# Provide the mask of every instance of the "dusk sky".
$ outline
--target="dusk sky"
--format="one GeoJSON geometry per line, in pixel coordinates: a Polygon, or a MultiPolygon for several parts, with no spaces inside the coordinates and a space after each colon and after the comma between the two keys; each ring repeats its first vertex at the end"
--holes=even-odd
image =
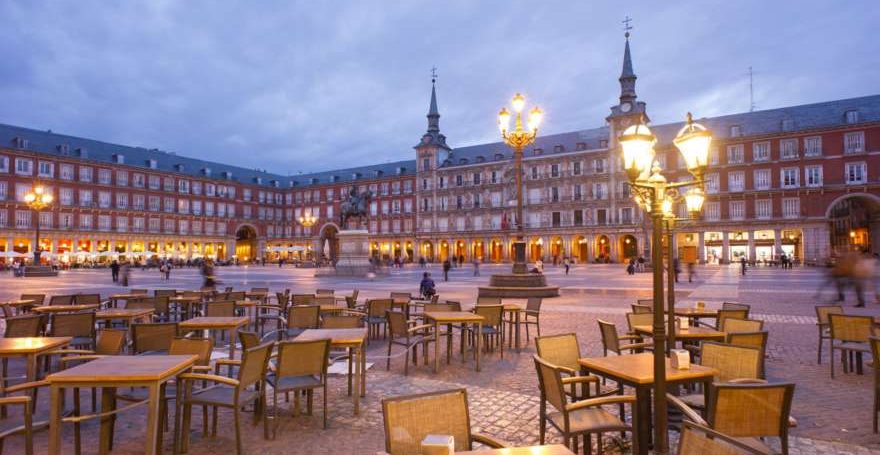
{"type": "Polygon", "coordinates": [[[494,114],[519,90],[546,111],[544,134],[601,126],[616,100],[624,41],[621,21],[627,14],[634,19],[631,42],[638,94],[656,124],[680,120],[688,110],[701,117],[749,110],[748,66],[755,68],[755,105],[764,109],[880,93],[880,40],[875,35],[880,13],[877,1],[779,1],[608,2],[372,1],[166,1],[8,1],[0,3],[3,31],[0,47],[4,62],[0,69],[0,122],[129,145],[140,146],[285,174],[322,170],[414,158],[413,147],[426,128],[431,66],[437,65],[441,129],[453,147],[498,140],[494,114]]]}

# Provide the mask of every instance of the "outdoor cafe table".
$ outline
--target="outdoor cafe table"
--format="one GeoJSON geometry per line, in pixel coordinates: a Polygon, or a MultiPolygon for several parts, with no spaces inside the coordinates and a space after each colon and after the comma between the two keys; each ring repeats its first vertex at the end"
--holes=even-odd
{"type": "Polygon", "coordinates": [[[17,314],[21,312],[22,307],[32,306],[35,302],[32,300],[11,300],[9,301],[0,302],[0,306],[5,306],[13,308],[17,311],[14,312],[17,314]]]}
{"type": "MultiPolygon", "coordinates": [[[[675,339],[682,342],[697,342],[705,340],[724,341],[726,337],[726,333],[711,328],[692,326],[686,329],[676,328],[675,339]]],[[[649,336],[653,334],[653,327],[650,325],[635,325],[632,330],[638,334],[649,336]]]]}
{"type": "MultiPolygon", "coordinates": [[[[441,324],[461,324],[463,325],[470,324],[476,327],[475,346],[475,368],[478,372],[481,370],[480,363],[482,339],[482,327],[484,319],[483,317],[470,312],[464,312],[446,311],[436,312],[430,311],[424,313],[425,321],[434,323],[435,329],[435,334],[439,334],[441,324]]],[[[434,344],[434,373],[438,372],[439,368],[439,338],[434,344]]],[[[451,353],[452,336],[451,329],[447,333],[447,351],[451,353]]],[[[464,347],[462,344],[462,351],[464,347]]]]}
{"type": "MultiPolygon", "coordinates": [[[[583,372],[607,378],[620,384],[634,388],[636,392],[636,424],[634,428],[634,444],[633,453],[644,455],[649,454],[649,444],[652,431],[651,399],[654,382],[654,353],[641,353],[637,354],[604,357],[584,358],[578,360],[583,372]]],[[[669,390],[673,390],[674,386],[698,383],[703,383],[704,394],[708,393],[710,383],[717,372],[714,368],[693,364],[686,370],[672,369],[670,360],[666,358],[666,382],[669,390]]]]}
{"type": "Polygon", "coordinates": [[[308,341],[324,339],[331,339],[331,347],[352,349],[357,361],[354,365],[354,377],[355,393],[352,392],[352,380],[351,369],[353,360],[349,356],[348,363],[349,368],[348,383],[348,394],[353,395],[354,409],[354,414],[358,415],[360,397],[365,396],[366,390],[366,361],[365,348],[367,337],[367,328],[355,328],[353,329],[307,329],[295,338],[296,341],[308,341]]]}
{"type": "Polygon", "coordinates": [[[0,357],[4,358],[11,357],[26,357],[26,381],[31,382],[36,380],[37,372],[37,357],[43,353],[65,347],[72,341],[72,337],[21,337],[19,338],[0,338],[0,357]]]}
{"type": "MultiPolygon", "coordinates": [[[[166,383],[195,364],[197,355],[158,355],[154,356],[106,356],[50,375],[46,378],[50,386],[49,455],[58,455],[62,453],[61,440],[62,406],[63,388],[102,388],[101,413],[113,412],[115,389],[122,387],[144,387],[148,389],[145,449],[144,454],[157,454],[161,446],[160,409],[166,383]]],[[[113,428],[113,418],[101,418],[99,453],[104,454],[109,452],[110,433],[113,428]]]]}
{"type": "Polygon", "coordinates": [[[36,313],[45,314],[69,313],[96,309],[101,306],[97,304],[74,304],[70,305],[44,305],[35,307],[31,310],[36,313]]]}
{"type": "Polygon", "coordinates": [[[522,447],[513,447],[501,449],[496,449],[460,452],[455,453],[459,455],[574,455],[574,453],[564,446],[560,444],[549,445],[522,447]]]}
{"type": "Polygon", "coordinates": [[[96,312],[95,319],[99,321],[105,321],[108,325],[111,321],[118,320],[126,321],[125,322],[126,327],[129,327],[132,323],[140,321],[151,316],[156,311],[153,309],[138,309],[134,308],[130,309],[126,308],[110,308],[112,309],[101,310],[96,312]]]}
{"type": "Polygon", "coordinates": [[[234,358],[237,332],[240,327],[249,325],[249,317],[197,317],[179,323],[178,327],[181,332],[201,330],[228,330],[230,335],[229,352],[229,359],[234,358]]]}

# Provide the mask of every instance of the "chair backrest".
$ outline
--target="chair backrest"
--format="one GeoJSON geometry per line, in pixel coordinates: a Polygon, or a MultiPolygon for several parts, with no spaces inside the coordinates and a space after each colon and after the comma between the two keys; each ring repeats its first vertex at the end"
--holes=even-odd
{"type": "Polygon", "coordinates": [[[316,295],[315,299],[315,304],[319,305],[330,305],[332,306],[336,304],[335,296],[327,294],[322,295],[316,295]]]}
{"type": "Polygon", "coordinates": [[[454,389],[423,394],[386,398],[382,400],[383,419],[385,434],[385,451],[390,455],[408,455],[421,453],[421,442],[429,433],[453,436],[456,452],[472,450],[471,435],[466,389],[454,389]]]}
{"type": "Polygon", "coordinates": [[[631,307],[633,313],[638,314],[643,314],[647,313],[648,314],[653,313],[653,306],[649,305],[632,304],[631,307]]]}
{"type": "MultiPolygon", "coordinates": [[[[462,306],[460,301],[449,300],[445,300],[446,305],[447,304],[452,305],[456,308],[454,311],[462,311],[462,306]]],[[[432,303],[436,304],[437,302],[432,300],[432,303]]]]}
{"type": "Polygon", "coordinates": [[[310,305],[314,304],[315,296],[314,294],[293,294],[292,297],[293,305],[310,305]]]}
{"type": "Polygon", "coordinates": [[[26,316],[18,316],[5,319],[6,327],[4,334],[4,337],[8,338],[31,337],[38,337],[43,327],[43,316],[37,315],[30,315],[26,316]]]}
{"type": "Polygon", "coordinates": [[[55,295],[51,297],[50,296],[49,305],[69,305],[73,304],[75,297],[74,295],[55,295]]]}
{"type": "Polygon", "coordinates": [[[394,304],[406,304],[410,302],[412,298],[411,294],[407,292],[390,292],[390,298],[394,304]]]}
{"type": "Polygon", "coordinates": [[[717,431],[735,437],[780,437],[788,433],[791,404],[795,383],[776,383],[774,384],[714,384],[709,391],[708,413],[710,426],[717,431]]]}
{"type": "Polygon", "coordinates": [[[148,294],[148,290],[146,289],[130,289],[129,292],[131,294],[144,294],[144,295],[148,294]]]}
{"type": "Polygon", "coordinates": [[[197,355],[196,364],[202,366],[209,365],[214,345],[213,339],[209,338],[193,338],[177,337],[172,339],[168,349],[168,355],[197,355]]]}
{"type": "MultiPolygon", "coordinates": [[[[635,312],[631,313],[626,313],[628,328],[630,332],[634,332],[634,327],[636,326],[653,325],[653,313],[638,313],[635,312]]],[[[637,305],[633,305],[634,307],[637,305]]]]}
{"type": "Polygon", "coordinates": [[[842,305],[819,305],[815,307],[815,311],[817,316],[817,320],[819,324],[825,325],[829,324],[829,314],[844,314],[844,309],[842,305]]]}
{"type": "Polygon", "coordinates": [[[839,314],[830,314],[829,317],[831,338],[842,341],[851,342],[868,342],[869,338],[872,334],[871,329],[874,323],[873,317],[869,316],[862,316],[839,314]]]}
{"type": "Polygon", "coordinates": [[[171,343],[178,333],[178,323],[170,322],[168,323],[144,323],[131,325],[132,349],[135,354],[146,352],[158,351],[162,352],[167,351],[170,347],[171,343]]]}
{"type": "Polygon", "coordinates": [[[536,337],[535,341],[537,354],[543,360],[551,364],[564,367],[576,371],[580,369],[578,361],[581,356],[580,347],[575,333],[562,334],[536,337]]]}
{"type": "Polygon", "coordinates": [[[46,295],[44,294],[22,294],[20,300],[29,300],[33,301],[33,306],[40,306],[44,304],[46,295]]]}
{"type": "Polygon", "coordinates": [[[334,295],[335,291],[336,290],[330,289],[316,289],[315,295],[334,295]]]}
{"type": "Polygon", "coordinates": [[[708,428],[689,421],[683,421],[682,425],[677,453],[679,455],[703,455],[707,454],[718,455],[760,455],[765,453],[743,443],[736,439],[708,428]]]}
{"type": "Polygon", "coordinates": [[[238,337],[243,350],[246,350],[255,347],[259,345],[261,340],[259,335],[255,332],[245,331],[238,331],[238,337]]]}
{"type": "Polygon", "coordinates": [[[53,315],[51,319],[50,332],[50,336],[88,337],[93,339],[95,335],[95,313],[90,311],[89,312],[67,313],[61,313],[53,315]]]}
{"type": "Polygon", "coordinates": [[[201,300],[203,297],[203,293],[202,293],[198,291],[184,291],[182,295],[182,297],[189,298],[197,298],[201,300]]]}
{"type": "Polygon", "coordinates": [[[252,287],[250,292],[255,293],[269,293],[269,288],[267,287],[252,287]]]}
{"type": "Polygon", "coordinates": [[[424,312],[447,312],[460,311],[460,305],[456,302],[451,303],[447,302],[448,303],[428,303],[424,304],[424,312]]]}
{"type": "Polygon", "coordinates": [[[157,314],[164,315],[169,314],[170,308],[170,297],[172,296],[166,295],[158,296],[153,297],[155,310],[157,314]]]}
{"type": "Polygon", "coordinates": [[[478,297],[477,300],[476,305],[501,305],[503,300],[499,297],[478,297]]]}
{"type": "Polygon", "coordinates": [[[408,326],[406,317],[404,313],[396,311],[389,310],[385,312],[389,327],[389,331],[392,337],[408,337],[408,326]]]}
{"type": "Polygon", "coordinates": [[[290,340],[279,342],[276,363],[276,377],[315,376],[325,377],[328,368],[331,339],[302,341],[290,340]]]}
{"type": "Polygon", "coordinates": [[[746,317],[747,319],[751,308],[751,305],[739,303],[731,302],[723,302],[721,310],[742,310],[746,311],[745,319],[746,317]]]}
{"type": "Polygon", "coordinates": [[[766,355],[769,332],[765,330],[764,331],[754,332],[733,333],[727,334],[727,343],[730,344],[740,346],[746,346],[758,349],[760,352],[760,369],[759,378],[765,378],[765,370],[764,366],[766,355]]]}
{"type": "Polygon", "coordinates": [[[321,325],[322,328],[334,329],[355,328],[360,328],[364,326],[363,316],[347,314],[349,315],[327,315],[322,318],[321,325]]]}
{"type": "Polygon", "coordinates": [[[543,299],[539,297],[531,297],[527,299],[526,307],[526,311],[533,313],[541,312],[540,311],[543,299]]]}
{"type": "Polygon", "coordinates": [[[284,292],[277,292],[276,295],[277,302],[279,307],[283,309],[284,309],[289,305],[290,301],[290,295],[284,292]]]}
{"type": "Polygon", "coordinates": [[[648,306],[653,308],[653,303],[654,303],[653,299],[636,299],[636,304],[643,306],[648,306]]]}
{"type": "Polygon", "coordinates": [[[97,331],[97,334],[95,348],[95,353],[98,355],[117,355],[121,354],[126,342],[127,334],[127,330],[121,329],[102,329],[97,331]]]}
{"type": "Polygon", "coordinates": [[[724,320],[720,330],[728,334],[732,333],[755,332],[763,330],[763,320],[743,319],[738,319],[728,318],[724,320]]]}
{"type": "Polygon", "coordinates": [[[564,413],[566,408],[567,399],[562,381],[562,376],[560,368],[543,360],[535,354],[534,359],[542,401],[547,401],[557,410],[564,413]]]}
{"type": "Polygon", "coordinates": [[[320,306],[316,305],[294,305],[289,308],[288,313],[288,328],[309,329],[315,329],[319,327],[320,311],[320,306]]]}
{"type": "Polygon", "coordinates": [[[604,348],[608,351],[614,352],[619,354],[619,339],[615,324],[599,319],[597,319],[604,348]]]}
{"type": "Polygon", "coordinates": [[[229,300],[231,301],[216,301],[205,304],[205,316],[210,317],[234,317],[235,313],[235,301],[229,300]]]}
{"type": "Polygon", "coordinates": [[[224,287],[224,292],[225,293],[233,292],[234,288],[233,286],[228,286],[224,287]]]}
{"type": "Polygon", "coordinates": [[[485,327],[498,327],[502,324],[503,309],[503,305],[498,304],[496,305],[479,305],[474,308],[474,313],[484,318],[483,325],[485,327]]]}
{"type": "MultiPolygon", "coordinates": [[[[880,365],[880,337],[874,336],[869,337],[869,342],[871,346],[873,365],[880,365]]],[[[880,368],[874,367],[874,384],[875,390],[880,390],[880,368]]]]}
{"type": "Polygon", "coordinates": [[[127,299],[125,303],[125,309],[156,309],[156,303],[154,297],[145,297],[143,298],[127,299]]]}
{"type": "Polygon", "coordinates": [[[244,389],[253,384],[265,378],[268,362],[275,342],[270,341],[247,350],[243,350],[241,366],[238,371],[239,388],[244,389]]]}
{"type": "Polygon", "coordinates": [[[220,300],[232,301],[245,300],[246,298],[246,292],[244,291],[235,291],[231,292],[225,293],[225,297],[220,300]]]}
{"type": "Polygon", "coordinates": [[[101,305],[101,298],[100,294],[79,294],[74,297],[74,303],[78,305],[101,305]]]}
{"type": "Polygon", "coordinates": [[[386,312],[392,308],[393,304],[393,300],[389,298],[387,299],[371,299],[367,301],[367,312],[369,317],[384,317],[386,312]]]}
{"type": "Polygon", "coordinates": [[[761,373],[760,368],[762,357],[762,351],[758,348],[705,341],[701,345],[701,352],[700,363],[704,366],[715,368],[719,373],[713,378],[719,382],[728,382],[734,379],[759,379],[761,373]]]}
{"type": "Polygon", "coordinates": [[[162,297],[166,296],[168,297],[172,297],[177,295],[177,291],[172,289],[167,290],[163,290],[157,289],[158,290],[154,290],[154,296],[157,297],[162,297]]]}
{"type": "Polygon", "coordinates": [[[727,319],[748,319],[748,315],[749,311],[741,309],[733,309],[727,310],[723,309],[718,311],[716,327],[719,331],[724,325],[724,321],[727,319]]]}

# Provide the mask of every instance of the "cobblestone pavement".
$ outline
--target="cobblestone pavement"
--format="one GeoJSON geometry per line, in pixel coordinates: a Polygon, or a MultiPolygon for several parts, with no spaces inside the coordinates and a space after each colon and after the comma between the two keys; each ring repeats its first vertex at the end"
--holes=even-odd
{"type": "MultiPolygon", "coordinates": [[[[752,314],[765,321],[770,334],[767,368],[770,381],[794,381],[797,385],[792,412],[800,424],[792,430],[792,454],[857,454],[880,453],[880,438],[871,431],[872,375],[839,374],[835,380],[830,379],[827,353],[821,366],[816,363],[816,334],[814,305],[831,299],[831,292],[817,293],[825,278],[823,269],[801,268],[790,271],[768,268],[751,269],[742,277],[736,267],[700,267],[695,282],[678,284],[675,295],[680,305],[689,305],[700,299],[712,307],[731,300],[752,304],[752,314]]],[[[384,397],[461,387],[468,389],[472,422],[476,430],[519,445],[538,442],[538,393],[532,358],[533,340],[520,352],[506,350],[503,361],[497,352],[484,355],[483,372],[475,373],[472,361],[463,362],[457,355],[435,375],[429,366],[417,365],[404,377],[401,357],[393,356],[390,371],[385,371],[384,340],[373,340],[369,350],[368,391],[359,416],[354,416],[350,398],[345,395],[344,377],[331,378],[329,430],[321,430],[319,409],[313,416],[291,414],[291,404],[281,403],[277,440],[264,441],[261,427],[251,427],[247,415],[243,429],[247,453],[262,454],[299,453],[341,453],[372,454],[384,448],[380,400],[384,397]]],[[[626,275],[620,265],[576,266],[567,277],[560,268],[547,267],[548,281],[561,287],[562,297],[545,301],[541,319],[543,334],[576,332],[585,355],[602,355],[596,319],[601,318],[625,327],[625,314],[635,299],[651,296],[651,274],[626,275]]],[[[269,286],[273,291],[284,288],[307,292],[319,287],[329,287],[345,293],[357,287],[363,297],[387,296],[391,290],[416,291],[422,269],[393,270],[390,276],[372,281],[314,277],[311,270],[270,267],[219,268],[220,280],[234,287],[269,286]]],[[[21,293],[35,291],[50,293],[99,292],[105,295],[125,290],[110,283],[108,270],[63,272],[59,278],[21,279],[0,275],[0,299],[16,297],[21,293]]],[[[486,283],[492,271],[506,271],[508,266],[482,266],[482,277],[473,277],[472,268],[453,269],[450,282],[443,282],[437,266],[429,270],[436,276],[441,297],[473,303],[478,285],[486,283]]],[[[190,454],[229,452],[234,446],[231,415],[221,410],[218,436],[204,438],[201,432],[201,412],[195,409],[190,454]]],[[[116,453],[138,453],[142,450],[144,413],[135,411],[121,415],[116,428],[116,453]]],[[[135,271],[132,281],[136,287],[190,289],[200,285],[196,270],[174,270],[171,282],[159,280],[157,271],[135,271]]],[[[85,453],[94,453],[98,422],[87,422],[84,426],[85,453]]],[[[847,312],[880,315],[880,305],[853,309],[854,296],[849,296],[847,312]]],[[[7,453],[22,453],[21,438],[13,437],[6,442],[7,453]]],[[[64,427],[65,453],[72,452],[73,428],[64,427]]],[[[36,436],[37,453],[46,453],[46,433],[36,436]]],[[[40,395],[39,414],[46,412],[46,394],[40,395]]],[[[21,371],[21,362],[12,361],[12,376],[21,371]]],[[[170,450],[171,432],[166,433],[165,449],[170,450]]],[[[551,442],[560,438],[550,430],[551,442]]]]}

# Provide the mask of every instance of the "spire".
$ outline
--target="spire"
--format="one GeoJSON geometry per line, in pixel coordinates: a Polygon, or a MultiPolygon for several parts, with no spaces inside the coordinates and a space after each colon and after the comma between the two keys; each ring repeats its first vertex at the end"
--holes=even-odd
{"type": "Polygon", "coordinates": [[[428,132],[439,132],[439,122],[440,114],[437,106],[436,91],[436,67],[432,67],[432,87],[429,111],[427,115],[428,121],[428,132]]]}
{"type": "Polygon", "coordinates": [[[621,75],[619,79],[621,90],[620,99],[621,103],[628,101],[631,102],[636,99],[635,84],[637,78],[633,70],[629,40],[631,27],[631,18],[626,17],[624,21],[625,39],[625,46],[623,63],[621,75]]]}

